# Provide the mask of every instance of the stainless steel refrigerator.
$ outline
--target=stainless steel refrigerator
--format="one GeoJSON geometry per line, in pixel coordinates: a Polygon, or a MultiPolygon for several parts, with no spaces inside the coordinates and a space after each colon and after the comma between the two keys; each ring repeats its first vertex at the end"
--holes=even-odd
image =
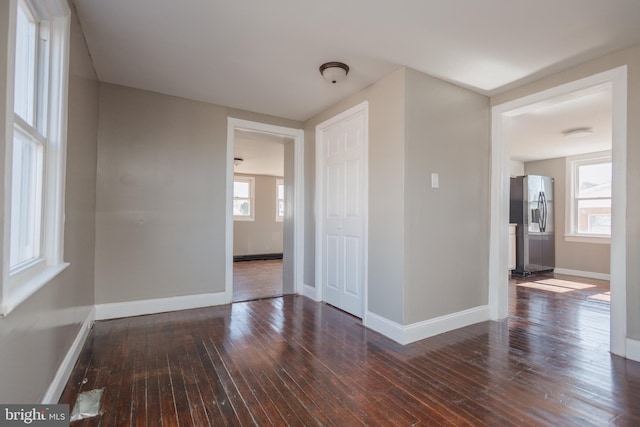
{"type": "Polygon", "coordinates": [[[554,179],[550,177],[535,175],[511,177],[510,188],[510,222],[516,224],[516,267],[512,272],[525,276],[536,272],[553,271],[555,264],[554,224],[553,187],[554,179]]]}

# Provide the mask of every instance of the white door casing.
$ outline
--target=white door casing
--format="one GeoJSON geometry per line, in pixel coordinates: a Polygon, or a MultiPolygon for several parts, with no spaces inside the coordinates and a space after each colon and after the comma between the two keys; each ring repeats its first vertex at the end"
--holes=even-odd
{"type": "Polygon", "coordinates": [[[289,274],[293,277],[295,293],[302,294],[303,286],[304,251],[304,130],[273,125],[228,117],[227,124],[227,151],[226,220],[225,245],[226,249],[225,288],[225,301],[231,304],[233,297],[233,210],[232,206],[233,196],[234,162],[234,134],[236,129],[249,130],[278,135],[293,139],[294,149],[293,186],[293,199],[289,201],[293,206],[293,260],[289,274]]]}
{"type": "Polygon", "coordinates": [[[606,83],[611,83],[613,92],[612,119],[612,148],[613,166],[612,189],[612,215],[610,283],[611,295],[610,318],[610,352],[625,357],[627,356],[626,257],[626,202],[627,100],[627,66],[622,66],[617,68],[599,73],[501,104],[492,106],[491,213],[489,284],[489,302],[492,319],[496,320],[508,317],[508,279],[506,271],[508,230],[506,225],[509,219],[509,153],[510,121],[512,117],[535,109],[536,105],[544,101],[606,83]]]}
{"type": "Polygon", "coordinates": [[[318,224],[317,241],[316,286],[321,289],[322,300],[356,316],[362,318],[365,312],[366,293],[367,213],[367,117],[368,111],[367,104],[363,103],[317,126],[316,130],[317,196],[317,212],[318,224]]]}

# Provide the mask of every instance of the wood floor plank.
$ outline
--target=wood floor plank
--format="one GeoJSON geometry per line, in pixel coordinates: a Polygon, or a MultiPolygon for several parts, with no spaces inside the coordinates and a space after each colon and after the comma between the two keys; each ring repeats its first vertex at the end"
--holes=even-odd
{"type": "MultiPolygon", "coordinates": [[[[147,391],[146,395],[147,401],[146,413],[147,415],[147,426],[162,426],[161,395],[159,381],[158,354],[155,350],[146,354],[145,359],[147,363],[147,373],[146,377],[147,391]]],[[[147,348],[149,350],[152,343],[150,341],[147,348]]],[[[151,340],[148,336],[149,341],[151,340]]]]}
{"type": "Polygon", "coordinates": [[[233,263],[233,301],[236,302],[283,296],[283,259],[277,259],[275,260],[241,261],[233,263]]]}
{"type": "Polygon", "coordinates": [[[249,425],[253,422],[252,414],[247,413],[244,399],[238,390],[235,382],[233,378],[230,374],[220,354],[219,350],[214,342],[211,340],[205,346],[212,367],[217,379],[221,385],[221,398],[217,403],[224,417],[230,424],[249,425]]]}
{"type": "Polygon", "coordinates": [[[169,353],[165,351],[158,359],[159,366],[158,366],[161,410],[161,416],[162,426],[178,426],[177,410],[175,400],[169,360],[169,353]]]}
{"type": "Polygon", "coordinates": [[[403,346],[363,327],[360,320],[333,308],[296,295],[186,311],[96,322],[82,351],[59,402],[73,404],[79,392],[104,387],[101,415],[71,426],[175,426],[356,425],[397,426],[410,425],[535,426],[640,425],[640,363],[609,355],[609,305],[605,298],[608,282],[557,275],[548,275],[510,281],[510,318],[500,322],[483,322],[403,346]]]}

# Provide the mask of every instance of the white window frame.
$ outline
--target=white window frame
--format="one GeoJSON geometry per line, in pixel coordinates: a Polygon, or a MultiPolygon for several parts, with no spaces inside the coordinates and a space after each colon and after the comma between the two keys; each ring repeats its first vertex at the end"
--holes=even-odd
{"type": "Polygon", "coordinates": [[[233,200],[248,200],[250,207],[250,215],[245,216],[243,215],[233,215],[234,221],[255,221],[256,208],[255,201],[255,177],[248,176],[234,175],[234,182],[245,182],[249,183],[250,191],[249,198],[237,198],[233,194],[233,200]]]}
{"type": "Polygon", "coordinates": [[[576,197],[577,191],[577,173],[580,166],[599,163],[612,162],[612,151],[604,151],[575,156],[566,157],[566,189],[565,212],[565,241],[585,243],[610,244],[611,239],[611,235],[606,235],[586,234],[577,232],[577,201],[576,197]]]}
{"type": "Polygon", "coordinates": [[[275,209],[275,218],[276,222],[283,222],[284,218],[284,215],[281,216],[279,210],[279,204],[282,199],[283,203],[285,199],[284,196],[284,179],[282,178],[277,178],[276,180],[275,209]],[[279,197],[279,186],[283,185],[283,197],[281,200],[279,197]]]}
{"type": "Polygon", "coordinates": [[[43,37],[49,49],[41,49],[37,59],[40,69],[37,83],[40,97],[46,101],[36,108],[36,127],[41,133],[38,143],[43,144],[42,207],[40,257],[10,270],[11,216],[11,191],[4,191],[4,207],[2,277],[0,289],[0,316],[5,316],[64,270],[69,264],[64,262],[64,191],[66,160],[68,73],[69,53],[70,11],[66,0],[11,0],[9,32],[7,82],[4,188],[10,189],[13,175],[12,167],[14,132],[25,131],[31,135],[30,125],[14,113],[14,87],[15,77],[14,60],[16,53],[16,23],[18,7],[26,6],[42,30],[43,37]]]}

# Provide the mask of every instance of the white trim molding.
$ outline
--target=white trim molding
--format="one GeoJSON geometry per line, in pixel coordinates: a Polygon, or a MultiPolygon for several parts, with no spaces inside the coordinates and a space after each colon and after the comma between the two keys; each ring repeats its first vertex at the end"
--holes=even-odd
{"type": "Polygon", "coordinates": [[[610,280],[610,274],[594,272],[583,271],[561,268],[555,268],[554,273],[574,276],[588,278],[603,280],[610,280]]]}
{"type": "Polygon", "coordinates": [[[225,283],[226,303],[231,303],[233,298],[233,208],[234,148],[235,130],[249,130],[292,138],[294,142],[294,198],[293,202],[294,208],[293,222],[294,236],[293,263],[294,293],[303,294],[304,249],[304,131],[300,129],[285,127],[228,117],[227,122],[227,157],[226,216],[225,245],[226,250],[225,271],[225,283]]]}
{"type": "Polygon", "coordinates": [[[606,236],[593,236],[575,235],[565,234],[563,239],[567,242],[583,243],[604,244],[610,245],[610,237],[606,236]]]}
{"type": "Polygon", "coordinates": [[[302,293],[302,295],[311,299],[315,301],[320,302],[321,300],[321,296],[316,287],[313,287],[306,284],[303,284],[302,293]]]}
{"type": "Polygon", "coordinates": [[[226,296],[224,292],[200,294],[162,298],[113,303],[97,304],[95,320],[103,320],[167,312],[189,309],[221,305],[226,304],[226,296]]]}
{"type": "Polygon", "coordinates": [[[407,344],[404,341],[404,327],[398,323],[369,311],[366,311],[363,320],[363,324],[367,327],[401,344],[407,344]]]}
{"type": "Polygon", "coordinates": [[[507,264],[508,230],[509,188],[509,149],[510,127],[512,118],[523,113],[533,111],[545,102],[560,96],[570,96],[577,93],[590,90],[599,85],[610,84],[612,88],[612,156],[613,168],[612,191],[612,215],[610,284],[611,292],[611,319],[610,352],[624,357],[625,353],[627,329],[626,285],[627,235],[626,219],[627,193],[627,65],[557,86],[492,107],[491,138],[491,213],[489,283],[489,303],[492,319],[496,320],[508,317],[508,289],[507,264]]]}
{"type": "Polygon", "coordinates": [[[640,340],[636,340],[627,338],[626,343],[626,356],[628,359],[640,362],[640,340]]]}
{"type": "Polygon", "coordinates": [[[467,326],[481,322],[490,320],[490,313],[489,306],[485,305],[442,316],[408,325],[402,325],[371,312],[366,312],[364,320],[365,326],[388,337],[401,344],[404,345],[467,326]]]}
{"type": "Polygon", "coordinates": [[[95,306],[93,306],[70,347],[67,353],[61,363],[56,373],[41,402],[43,404],[52,404],[57,403],[69,379],[76,362],[88,336],[95,319],[95,315],[96,311],[95,306]]]}

